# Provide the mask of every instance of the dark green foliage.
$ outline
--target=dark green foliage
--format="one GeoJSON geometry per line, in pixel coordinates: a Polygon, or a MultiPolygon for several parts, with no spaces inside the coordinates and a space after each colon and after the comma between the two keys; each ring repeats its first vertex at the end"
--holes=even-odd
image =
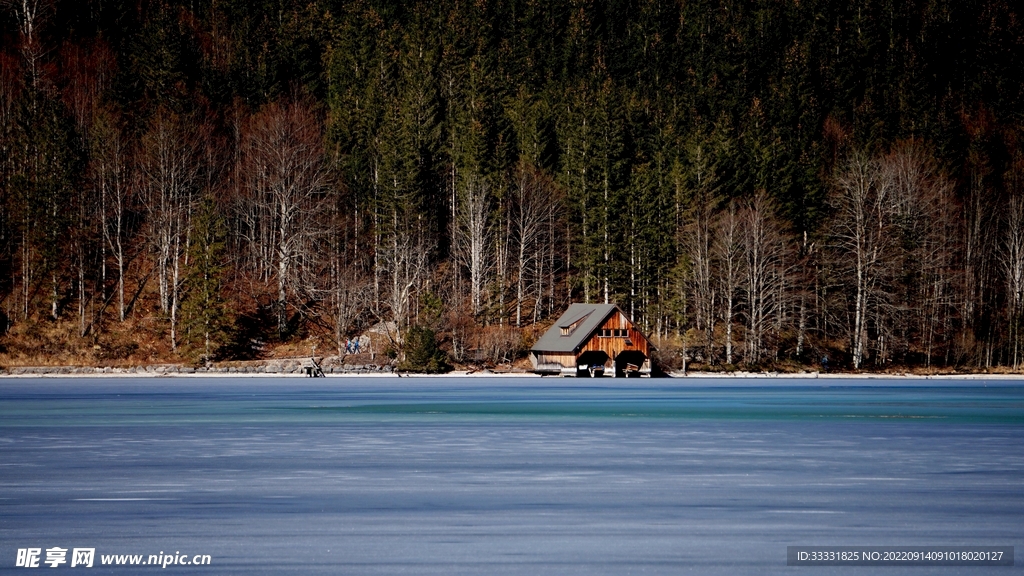
{"type": "Polygon", "coordinates": [[[140,95],[144,103],[158,103],[167,106],[176,112],[183,112],[189,104],[190,91],[194,82],[193,74],[198,70],[199,59],[198,44],[188,28],[186,22],[182,22],[175,7],[158,3],[147,19],[140,33],[134,39],[130,55],[130,70],[137,85],[132,87],[134,92],[140,95]]]}
{"type": "Polygon", "coordinates": [[[447,364],[444,353],[439,349],[437,345],[435,332],[429,328],[418,325],[414,325],[407,331],[403,345],[404,361],[399,364],[398,369],[402,371],[432,373],[440,373],[449,371],[451,367],[447,364]]]}
{"type": "Polygon", "coordinates": [[[215,201],[211,198],[205,198],[201,203],[195,215],[195,221],[190,240],[189,262],[191,267],[187,274],[183,293],[182,320],[183,341],[187,355],[197,362],[204,362],[217,359],[221,348],[232,340],[232,316],[229,304],[224,296],[223,278],[225,271],[225,245],[226,231],[225,222],[215,201]]]}
{"type": "MultiPolygon", "coordinates": [[[[0,12],[0,264],[0,301],[12,320],[23,321],[42,309],[59,318],[72,300],[102,313],[111,300],[111,207],[86,174],[100,156],[90,139],[102,107],[123,120],[124,154],[146,155],[140,135],[160,109],[208,122],[205,190],[218,190],[221,221],[199,208],[184,225],[194,227],[184,280],[183,320],[192,351],[199,332],[221,344],[235,298],[257,311],[268,304],[259,287],[276,273],[267,266],[253,275],[244,263],[273,261],[273,232],[252,239],[253,214],[240,209],[260,175],[242,173],[247,118],[266,105],[308,97],[316,109],[335,183],[316,194],[331,194],[338,212],[329,227],[346,245],[334,264],[297,256],[295,322],[307,322],[337,283],[341,268],[373,285],[372,315],[399,323],[436,325],[460,304],[463,282],[457,256],[458,203],[470,186],[487,185],[486,302],[472,320],[501,327],[512,318],[512,286],[525,291],[530,322],[543,321],[573,300],[616,301],[645,329],[684,334],[694,318],[684,291],[692,271],[684,246],[696,206],[706,204],[710,213],[763,191],[771,198],[804,261],[801,299],[819,302],[839,283],[819,259],[834,212],[826,202],[838,168],[854,149],[879,158],[902,142],[922,142],[955,188],[952,199],[965,207],[963,221],[950,226],[950,237],[969,238],[969,229],[999,231],[999,202],[1020,194],[1024,135],[1024,19],[1020,8],[1005,0],[739,2],[735,0],[664,1],[652,0],[429,2],[414,0],[250,0],[186,1],[59,0],[45,4],[33,52],[25,48],[15,2],[0,12]],[[556,198],[533,254],[512,253],[513,180],[524,167],[540,172],[556,198]],[[65,48],[103,45],[114,53],[110,70],[83,82],[96,93],[75,92],[65,48]],[[254,293],[232,295],[223,282],[237,272],[254,293]],[[517,256],[531,277],[520,283],[511,277],[517,256]],[[262,251],[242,253],[257,240],[262,251]]],[[[973,264],[957,263],[961,295],[941,322],[949,363],[955,360],[953,332],[963,348],[1001,340],[1004,281],[994,255],[973,264]]],[[[146,238],[158,234],[145,219],[146,198],[126,199],[124,235],[133,282],[146,278],[146,238]]],[[[848,312],[840,306],[823,311],[810,323],[821,337],[835,337],[835,320],[848,312]]],[[[978,239],[965,254],[998,254],[999,241],[978,239]]],[[[301,249],[316,255],[326,234],[318,229],[301,249]]],[[[902,282],[912,287],[921,274],[909,261],[902,282]]],[[[902,310],[917,305],[913,292],[898,303],[902,310]]],[[[304,214],[310,228],[324,225],[304,214]]]]}

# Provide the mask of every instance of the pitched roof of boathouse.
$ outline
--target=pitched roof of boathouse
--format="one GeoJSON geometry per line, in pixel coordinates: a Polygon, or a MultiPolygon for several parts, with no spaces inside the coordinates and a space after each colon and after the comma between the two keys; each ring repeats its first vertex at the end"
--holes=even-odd
{"type": "Polygon", "coordinates": [[[576,352],[593,334],[613,312],[621,312],[616,304],[592,304],[574,303],[563,313],[549,330],[544,333],[530,350],[538,352],[576,352]]]}

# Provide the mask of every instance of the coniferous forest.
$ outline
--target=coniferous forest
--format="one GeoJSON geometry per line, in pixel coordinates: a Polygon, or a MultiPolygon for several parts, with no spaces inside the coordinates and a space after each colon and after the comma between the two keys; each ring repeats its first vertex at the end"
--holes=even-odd
{"type": "Polygon", "coordinates": [[[1017,368],[1024,360],[1024,13],[1010,0],[755,0],[500,0],[415,2],[387,0],[5,0],[0,20],[0,363],[38,362],[43,356],[77,362],[253,358],[272,348],[314,343],[343,354],[346,341],[375,325],[396,326],[395,344],[433,338],[435,364],[514,361],[571,301],[615,302],[652,338],[666,367],[687,359],[705,367],[811,366],[827,356],[833,366],[865,370],[1017,368]]]}

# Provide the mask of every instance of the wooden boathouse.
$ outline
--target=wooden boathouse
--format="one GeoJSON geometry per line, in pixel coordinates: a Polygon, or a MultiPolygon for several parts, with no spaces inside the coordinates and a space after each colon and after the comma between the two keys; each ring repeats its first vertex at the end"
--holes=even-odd
{"type": "Polygon", "coordinates": [[[637,376],[649,376],[651,372],[651,352],[654,348],[646,336],[642,334],[615,304],[586,304],[576,303],[571,305],[531,349],[530,358],[534,371],[543,374],[556,374],[564,376],[597,376],[606,374],[618,377],[637,376]]]}

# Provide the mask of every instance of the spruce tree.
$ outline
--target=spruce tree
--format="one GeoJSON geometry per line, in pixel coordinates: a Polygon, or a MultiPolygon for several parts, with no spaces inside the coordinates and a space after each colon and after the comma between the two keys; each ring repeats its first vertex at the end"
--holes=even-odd
{"type": "Polygon", "coordinates": [[[185,353],[193,362],[206,363],[215,358],[220,348],[230,341],[232,321],[229,303],[223,294],[226,265],[226,228],[224,219],[216,203],[211,197],[206,197],[200,205],[196,214],[189,247],[189,269],[185,282],[182,310],[182,326],[184,334],[185,353]]]}

